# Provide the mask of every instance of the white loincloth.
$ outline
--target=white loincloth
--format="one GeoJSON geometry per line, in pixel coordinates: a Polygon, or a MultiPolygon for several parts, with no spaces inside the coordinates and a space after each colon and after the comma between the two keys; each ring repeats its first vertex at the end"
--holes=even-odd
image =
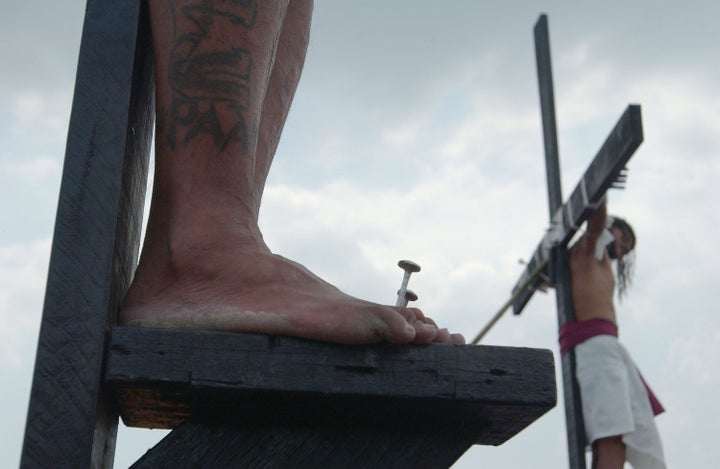
{"type": "Polygon", "coordinates": [[[579,385],[587,440],[591,443],[599,438],[621,435],[626,446],[626,459],[635,469],[656,468],[665,468],[662,444],[655,423],[647,392],[641,380],[636,366],[627,352],[615,337],[607,335],[599,335],[589,339],[575,347],[577,367],[576,376],[579,385]]]}

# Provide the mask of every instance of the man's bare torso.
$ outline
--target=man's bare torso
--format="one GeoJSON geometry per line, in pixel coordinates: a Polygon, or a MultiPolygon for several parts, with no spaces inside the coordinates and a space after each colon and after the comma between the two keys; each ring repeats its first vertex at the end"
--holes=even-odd
{"type": "Polygon", "coordinates": [[[603,319],[616,322],[613,300],[615,281],[610,259],[606,252],[599,262],[595,257],[595,247],[597,236],[587,233],[573,246],[570,257],[570,267],[572,287],[572,294],[575,313],[577,321],[584,321],[592,319],[603,319]]]}

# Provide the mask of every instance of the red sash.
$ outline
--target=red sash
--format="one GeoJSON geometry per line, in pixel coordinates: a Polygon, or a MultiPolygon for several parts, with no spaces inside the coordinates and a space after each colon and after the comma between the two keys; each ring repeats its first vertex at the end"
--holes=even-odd
{"type": "MultiPolygon", "coordinates": [[[[562,325],[559,330],[559,339],[561,355],[565,355],[568,351],[572,350],[575,346],[593,337],[600,335],[609,335],[614,337],[618,337],[618,329],[616,324],[610,321],[601,319],[594,319],[590,320],[577,322],[567,322],[562,325]]],[[[638,370],[641,380],[647,391],[649,399],[654,415],[664,412],[664,408],[651,390],[638,370]]]]}

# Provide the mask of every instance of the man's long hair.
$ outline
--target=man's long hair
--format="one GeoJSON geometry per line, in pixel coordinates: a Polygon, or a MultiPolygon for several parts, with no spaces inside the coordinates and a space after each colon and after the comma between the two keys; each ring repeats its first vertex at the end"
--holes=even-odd
{"type": "Polygon", "coordinates": [[[611,228],[615,227],[626,232],[631,236],[633,249],[625,255],[617,258],[616,272],[619,301],[623,299],[632,283],[632,278],[634,273],[635,261],[635,251],[637,243],[637,239],[634,231],[629,223],[625,220],[619,217],[612,217],[611,228]]]}

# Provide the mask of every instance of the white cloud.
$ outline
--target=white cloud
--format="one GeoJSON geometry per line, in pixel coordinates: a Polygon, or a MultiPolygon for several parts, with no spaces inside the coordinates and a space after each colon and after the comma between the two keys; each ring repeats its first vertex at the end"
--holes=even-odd
{"type": "Polygon", "coordinates": [[[417,139],[422,127],[422,122],[416,121],[412,122],[406,122],[386,130],[381,133],[381,140],[383,144],[388,146],[392,149],[403,149],[413,144],[417,139]]]}
{"type": "Polygon", "coordinates": [[[50,239],[0,246],[0,366],[15,369],[31,367],[35,349],[35,344],[41,316],[50,247],[50,239]]]}
{"type": "Polygon", "coordinates": [[[674,379],[678,379],[691,389],[699,386],[706,389],[720,389],[720,377],[712,364],[720,360],[720,328],[710,327],[703,327],[708,322],[703,320],[699,327],[693,328],[693,334],[676,338],[672,343],[669,351],[668,364],[674,379]]]}
{"type": "Polygon", "coordinates": [[[25,93],[17,96],[15,102],[15,114],[22,122],[26,122],[34,120],[40,117],[44,114],[44,99],[38,94],[29,94],[25,93]]]}
{"type": "Polygon", "coordinates": [[[72,93],[65,89],[51,91],[29,90],[18,90],[13,97],[12,112],[15,119],[14,131],[21,134],[37,136],[41,133],[50,132],[57,138],[64,140],[64,136],[69,118],[68,110],[72,100],[72,93]]]}
{"type": "Polygon", "coordinates": [[[26,183],[33,185],[37,185],[45,183],[48,179],[58,180],[61,170],[61,163],[55,158],[44,156],[40,156],[25,162],[8,162],[1,168],[4,173],[13,178],[20,178],[26,183]]]}
{"type": "Polygon", "coordinates": [[[684,329],[672,340],[663,369],[662,379],[658,383],[664,393],[660,395],[668,412],[658,419],[661,430],[666,437],[666,452],[672,465],[688,467],[716,467],[720,461],[716,452],[708,451],[708,442],[700,435],[706,431],[712,432],[713,424],[720,419],[720,407],[714,404],[720,383],[720,377],[714,364],[720,361],[720,327],[713,319],[714,311],[697,312],[689,318],[675,318],[692,326],[684,329]],[[688,439],[687,435],[700,436],[688,439]]]}

